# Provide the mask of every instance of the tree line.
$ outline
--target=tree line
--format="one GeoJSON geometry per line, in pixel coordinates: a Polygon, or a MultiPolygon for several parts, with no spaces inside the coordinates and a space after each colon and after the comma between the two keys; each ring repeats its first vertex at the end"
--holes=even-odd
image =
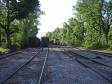
{"type": "Polygon", "coordinates": [[[49,40],[55,43],[65,45],[82,46],[88,48],[107,48],[112,49],[112,0],[78,0],[77,5],[75,6],[73,6],[73,11],[74,17],[71,17],[68,21],[63,23],[63,27],[59,28],[56,28],[53,32],[49,32],[45,35],[47,36],[51,39],[49,40]]]}
{"type": "Polygon", "coordinates": [[[36,36],[37,32],[38,32],[38,28],[37,25],[39,25],[39,21],[38,19],[41,13],[40,7],[39,0],[0,0],[0,47],[12,49],[10,48],[14,47],[18,48],[22,47],[26,39],[31,36],[36,36]]]}

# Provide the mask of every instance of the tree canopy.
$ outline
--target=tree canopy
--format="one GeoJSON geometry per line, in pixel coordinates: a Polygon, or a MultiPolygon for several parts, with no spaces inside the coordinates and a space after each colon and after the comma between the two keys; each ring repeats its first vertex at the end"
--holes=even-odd
{"type": "Polygon", "coordinates": [[[74,17],[72,17],[68,20],[69,21],[64,23],[62,28],[58,28],[52,32],[49,32],[45,35],[49,37],[51,41],[54,41],[61,44],[66,45],[82,46],[88,48],[112,48],[112,0],[107,0],[109,1],[103,0],[78,0],[77,5],[75,6],[73,6],[73,11],[74,17]],[[57,31],[58,29],[58,33],[57,31]]]}
{"type": "MultiPolygon", "coordinates": [[[[1,31],[0,36],[0,44],[1,46],[7,44],[5,45],[9,48],[11,48],[12,45],[16,44],[20,44],[20,43],[16,41],[20,40],[22,42],[23,39],[22,38],[23,36],[24,38],[24,34],[20,34],[22,33],[25,33],[26,31],[24,30],[27,30],[27,32],[32,32],[32,33],[29,34],[32,34],[37,28],[38,22],[39,21],[37,21],[41,13],[40,8],[39,0],[0,0],[0,31],[1,29],[0,33],[1,31]],[[29,28],[30,26],[30,30],[29,28]],[[3,37],[4,36],[6,37],[3,37]],[[13,42],[14,41],[16,42],[13,42]]],[[[30,36],[28,34],[27,33],[26,37],[30,36]]]]}

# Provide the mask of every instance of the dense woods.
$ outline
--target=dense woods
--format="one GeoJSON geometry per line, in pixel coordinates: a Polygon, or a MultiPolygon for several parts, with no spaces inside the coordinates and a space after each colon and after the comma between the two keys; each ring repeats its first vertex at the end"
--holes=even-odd
{"type": "Polygon", "coordinates": [[[40,8],[39,1],[37,0],[0,0],[0,47],[5,48],[10,48],[8,49],[17,48],[21,48],[28,37],[32,36],[36,36],[37,32],[38,32],[38,28],[37,25],[39,24],[39,20],[38,19],[41,13],[40,8]]]}
{"type": "Polygon", "coordinates": [[[56,28],[53,32],[49,32],[45,35],[49,37],[52,42],[64,45],[82,46],[88,48],[99,48],[112,49],[112,0],[78,0],[77,5],[75,6],[73,6],[73,11],[74,17],[71,17],[68,21],[68,22],[63,23],[63,27],[61,28],[56,28]]]}

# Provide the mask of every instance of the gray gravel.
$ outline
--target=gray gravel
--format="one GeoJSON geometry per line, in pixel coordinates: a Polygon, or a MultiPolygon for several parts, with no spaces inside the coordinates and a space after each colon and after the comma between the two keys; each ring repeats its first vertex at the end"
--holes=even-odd
{"type": "Polygon", "coordinates": [[[37,51],[36,52],[39,50],[37,49],[35,49],[31,48],[33,49],[28,49],[20,53],[16,54],[13,56],[8,57],[0,60],[0,84],[4,81],[18,69],[25,63],[28,61],[30,60],[28,59],[31,59],[36,53],[33,52],[37,51]]]}
{"type": "Polygon", "coordinates": [[[26,66],[20,70],[12,77],[8,80],[6,84],[37,84],[39,78],[43,63],[47,50],[45,49],[42,50],[44,51],[40,51],[34,59],[28,64],[26,65],[28,66],[26,66]]]}
{"type": "Polygon", "coordinates": [[[61,52],[61,49],[57,49],[53,48],[55,49],[50,49],[49,56],[48,55],[48,60],[47,65],[48,63],[47,73],[48,71],[47,76],[48,76],[47,80],[42,82],[42,84],[112,84],[110,83],[98,74],[90,69],[81,65],[81,64],[76,61],[75,61],[72,59],[71,59],[66,55],[61,52]]]}
{"type": "Polygon", "coordinates": [[[112,57],[108,57],[107,55],[107,57],[102,55],[100,55],[87,51],[79,50],[75,48],[71,48],[70,50],[74,51],[73,52],[83,56],[87,57],[96,61],[98,61],[107,65],[111,66],[112,68],[112,57]],[[96,57],[101,57],[99,58],[96,57]],[[73,49],[74,49],[75,50],[73,50],[73,49]]]}

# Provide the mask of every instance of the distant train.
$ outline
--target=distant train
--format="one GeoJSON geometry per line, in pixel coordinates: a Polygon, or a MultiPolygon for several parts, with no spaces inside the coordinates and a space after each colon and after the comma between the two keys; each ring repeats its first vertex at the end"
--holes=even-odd
{"type": "Polygon", "coordinates": [[[41,40],[41,46],[44,47],[48,47],[49,45],[49,38],[47,37],[42,37],[41,40]]]}
{"type": "Polygon", "coordinates": [[[49,45],[49,38],[47,37],[42,37],[41,40],[39,38],[35,37],[29,37],[25,42],[23,46],[25,47],[23,48],[34,47],[48,47],[49,45]]]}

